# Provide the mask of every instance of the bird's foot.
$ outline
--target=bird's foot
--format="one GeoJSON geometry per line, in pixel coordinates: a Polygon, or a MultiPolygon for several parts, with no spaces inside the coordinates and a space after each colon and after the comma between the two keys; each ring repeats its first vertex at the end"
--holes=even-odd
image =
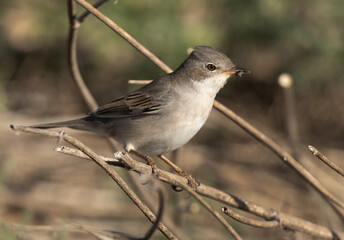
{"type": "Polygon", "coordinates": [[[155,174],[157,177],[158,168],[156,163],[153,158],[147,155],[141,153],[134,150],[130,150],[129,153],[131,153],[142,159],[146,161],[148,165],[152,168],[152,174],[155,174]]]}
{"type": "Polygon", "coordinates": [[[146,154],[145,159],[150,167],[152,168],[152,174],[158,175],[157,174],[158,168],[156,163],[153,158],[147,155],[146,154]]]}
{"type": "MultiPolygon", "coordinates": [[[[195,191],[197,187],[200,186],[200,182],[194,178],[189,174],[188,174],[177,165],[171,161],[163,155],[158,155],[158,157],[162,160],[168,165],[174,169],[178,174],[179,175],[187,179],[189,187],[190,185],[195,191]]],[[[174,186],[173,189],[177,190],[175,191],[180,191],[178,187],[174,186]]]]}
{"type": "Polygon", "coordinates": [[[181,176],[185,177],[187,179],[188,183],[189,186],[195,190],[196,190],[199,185],[200,187],[200,182],[196,179],[191,176],[191,174],[187,174],[186,172],[182,171],[181,176]]]}

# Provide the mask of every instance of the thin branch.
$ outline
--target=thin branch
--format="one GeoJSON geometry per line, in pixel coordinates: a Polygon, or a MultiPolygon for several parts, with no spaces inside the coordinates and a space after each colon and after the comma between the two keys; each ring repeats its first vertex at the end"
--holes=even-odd
{"type": "Polygon", "coordinates": [[[252,227],[267,228],[272,228],[277,227],[279,226],[279,222],[275,220],[264,221],[260,221],[248,218],[241,215],[233,211],[230,208],[224,207],[223,206],[222,210],[225,214],[229,216],[235,220],[247,225],[254,226],[252,227]]]}
{"type": "MultiPolygon", "coordinates": [[[[93,160],[86,155],[86,154],[81,151],[77,149],[71,148],[65,146],[61,146],[54,149],[56,152],[63,153],[67,155],[73,156],[88,160],[93,160]]],[[[106,157],[102,156],[99,156],[103,161],[110,165],[124,168],[126,167],[122,162],[113,158],[106,157]]]]}
{"type": "MultiPolygon", "coordinates": [[[[203,195],[213,199],[219,201],[248,212],[252,213],[265,219],[269,221],[276,220],[276,219],[280,222],[284,229],[303,232],[319,238],[328,239],[338,239],[335,237],[340,236],[344,237],[344,233],[335,232],[334,230],[294,217],[287,214],[277,212],[272,209],[267,209],[248,201],[243,200],[237,197],[223,192],[217,189],[201,184],[196,190],[196,192],[203,195]]],[[[186,189],[187,187],[190,188],[186,183],[186,179],[176,175],[169,173],[165,175],[162,170],[158,169],[156,172],[157,179],[164,181],[173,185],[178,185],[186,189]],[[174,176],[171,178],[167,177],[169,176],[174,176]]],[[[135,168],[135,163],[136,161],[130,158],[129,154],[120,154],[116,153],[115,158],[123,160],[123,161],[127,166],[135,168]]]]}
{"type": "MultiPolygon", "coordinates": [[[[77,44],[78,32],[80,25],[89,14],[90,12],[86,10],[86,11],[77,18],[76,7],[76,3],[72,0],[67,0],[68,8],[68,13],[69,21],[70,25],[68,41],[68,56],[69,66],[72,77],[78,88],[89,110],[92,111],[96,110],[99,107],[96,101],[86,85],[80,72],[77,59],[77,44]]],[[[134,179],[133,180],[129,174],[128,176],[130,181],[135,188],[139,195],[143,196],[140,186],[137,185],[134,179]]],[[[107,138],[110,146],[111,146],[112,150],[117,151],[116,144],[112,138],[107,138]]],[[[99,0],[93,5],[94,9],[100,6],[108,0],[99,0]]]]}
{"type": "MultiPolygon", "coordinates": [[[[314,187],[330,204],[334,209],[339,216],[344,217],[343,213],[341,213],[338,207],[344,209],[344,204],[339,200],[325,188],[300,164],[289,154],[283,150],[280,146],[250,124],[223,105],[219,102],[215,100],[214,103],[214,108],[223,114],[237,124],[247,132],[272,151],[286,164],[293,169],[314,187]]],[[[94,8],[88,3],[84,0],[74,0],[79,4],[85,8],[128,42],[155,64],[167,73],[173,72],[171,68],[170,68],[146,48],[130,35],[110,19],[94,8]]]]}
{"type": "Polygon", "coordinates": [[[343,169],[330,160],[324,155],[313,146],[309,145],[308,147],[309,149],[312,153],[314,155],[319,159],[329,166],[332,169],[342,176],[344,177],[344,169],[343,169]]]}
{"type": "MultiPolygon", "coordinates": [[[[85,12],[80,15],[77,19],[80,23],[82,23],[86,17],[90,14],[90,12],[86,10],[85,12]]],[[[95,8],[97,8],[107,1],[109,0],[98,0],[97,2],[92,5],[95,8]]]]}
{"type": "MultiPolygon", "coordinates": [[[[186,190],[200,202],[208,211],[218,219],[235,239],[240,240],[241,240],[241,238],[238,234],[233,228],[233,227],[229,225],[223,217],[206,202],[202,199],[197,192],[187,184],[184,183],[184,180],[179,180],[179,182],[176,178],[176,180],[180,186],[181,186],[186,190]]],[[[162,155],[157,156],[164,161],[164,162],[170,166],[181,176],[186,175],[184,171],[164,156],[162,155]]],[[[147,156],[135,151],[130,151],[130,153],[133,152],[133,154],[144,160],[148,161],[152,157],[147,156]]],[[[157,173],[159,170],[154,161],[154,166],[153,164],[149,164],[150,168],[151,167],[152,171],[156,176],[158,179],[158,173],[157,173]]],[[[132,164],[132,161],[130,161],[130,164],[132,164]]],[[[189,184],[189,180],[188,178],[188,182],[189,184]]]]}
{"type": "Polygon", "coordinates": [[[132,84],[145,85],[150,83],[151,82],[153,81],[151,80],[128,80],[128,84],[132,84]]]}
{"type": "Polygon", "coordinates": [[[216,219],[220,221],[220,222],[233,237],[238,240],[242,240],[242,238],[240,236],[228,222],[221,216],[219,212],[218,212],[209,205],[196,191],[183,181],[177,181],[180,186],[182,187],[206,208],[216,219]]]}
{"type": "MultiPolygon", "coordinates": [[[[301,219],[284,213],[278,212],[272,209],[263,207],[251,202],[229,194],[209,186],[202,184],[195,190],[200,194],[225,204],[245,211],[268,220],[268,221],[277,220],[281,223],[283,223],[283,227],[290,230],[303,232],[322,239],[332,239],[336,236],[344,237],[344,233],[340,232],[336,232],[333,230],[301,219]]],[[[147,174],[151,173],[151,168],[147,165],[132,159],[129,154],[124,154],[120,152],[115,154],[115,158],[121,160],[126,168],[142,174],[147,174]]],[[[157,173],[158,179],[172,185],[176,185],[182,181],[186,184],[187,183],[186,179],[175,174],[159,169],[157,173]]],[[[76,155],[74,156],[81,157],[77,152],[80,150],[76,150],[76,155]]],[[[68,155],[72,151],[67,151],[68,155]]],[[[68,149],[66,147],[62,149],[68,149]]]]}
{"type": "MultiPolygon", "coordinates": [[[[130,42],[135,48],[144,53],[145,56],[152,60],[152,56],[150,56],[151,53],[146,49],[142,50],[140,47],[142,46],[134,39],[123,30],[124,29],[119,28],[118,31],[114,30],[118,33],[124,38],[127,39],[129,35],[132,39],[134,40],[130,42]]],[[[83,0],[74,0],[76,1],[81,5],[86,8],[88,8],[92,13],[96,15],[96,13],[94,13],[89,9],[95,10],[90,7],[92,6],[83,0]]],[[[264,134],[263,137],[260,141],[266,145],[273,151],[278,155],[281,155],[277,152],[275,147],[271,147],[266,141],[264,134]]],[[[167,72],[171,72],[172,70],[164,64],[159,63],[160,59],[159,61],[152,61],[162,68],[167,72]]],[[[289,157],[291,156],[282,154],[281,158],[289,165],[293,165],[294,164],[290,163],[290,159],[295,160],[289,157]]],[[[215,108],[233,120],[233,119],[226,114],[225,111],[218,106],[216,107],[215,105],[221,104],[216,101],[214,103],[215,108]]],[[[330,195],[330,199],[340,206],[343,207],[342,203],[330,195]]],[[[113,29],[114,25],[111,25],[111,20],[107,19],[108,23],[104,22],[113,29]]],[[[327,195],[324,193],[323,189],[318,189],[318,191],[322,193],[325,197],[327,195]]],[[[292,166],[292,168],[296,170],[301,174],[300,171],[297,170],[299,167],[292,166]]],[[[97,17],[100,19],[102,14],[98,11],[94,11],[99,13],[97,17]]],[[[255,134],[247,130],[251,135],[255,136],[255,134]]],[[[313,182],[312,184],[313,186],[317,188],[317,187],[313,182]]],[[[228,109],[223,106],[225,110],[230,110],[228,109]]],[[[200,186],[199,191],[203,190],[200,186]]],[[[305,178],[307,181],[309,176],[305,178]]],[[[235,121],[238,124],[242,127],[239,123],[235,121]]],[[[153,54],[153,60],[155,56],[153,54]]],[[[239,205],[241,204],[237,203],[235,204],[239,205]]],[[[245,209],[248,206],[244,206],[245,209]]],[[[255,137],[258,139],[259,140],[259,137],[255,137]]],[[[312,177],[308,172],[307,173],[312,177]]],[[[277,147],[279,147],[278,144],[277,147]]],[[[303,168],[302,165],[301,168],[303,168]]]]}
{"type": "Polygon", "coordinates": [[[73,79],[83,97],[84,100],[88,107],[90,111],[94,111],[98,108],[98,104],[89,90],[86,85],[83,79],[79,69],[77,57],[77,48],[78,30],[81,23],[77,20],[76,11],[76,6],[74,0],[67,0],[68,12],[69,21],[70,25],[69,27],[68,46],[68,65],[73,79]]]}
{"type": "Polygon", "coordinates": [[[257,129],[236,114],[232,111],[220,103],[216,101],[214,103],[214,107],[242,128],[248,133],[260,142],[267,147],[273,152],[286,164],[293,169],[308,182],[325,198],[336,211],[339,215],[343,217],[343,214],[336,208],[339,207],[344,209],[344,204],[325,188],[321,184],[320,182],[289,154],[285,151],[276,143],[270,138],[265,135],[257,129]]]}
{"type": "MultiPolygon", "coordinates": [[[[180,185],[198,200],[208,211],[218,219],[235,239],[240,240],[241,238],[238,234],[233,228],[233,227],[229,225],[223,217],[206,202],[203,200],[195,190],[188,185],[189,184],[191,180],[195,181],[197,180],[192,179],[191,176],[186,174],[180,167],[176,165],[163,155],[158,155],[159,158],[163,160],[166,164],[173,168],[179,175],[187,178],[188,179],[188,184],[185,184],[183,181],[179,181],[177,185],[180,185]]],[[[143,155],[142,154],[135,151],[134,150],[134,154],[142,159],[147,161],[147,159],[151,158],[151,157],[143,155]]],[[[153,173],[157,173],[158,169],[155,163],[153,164],[155,165],[149,164],[151,166],[153,173]]],[[[193,186],[197,187],[197,183],[194,183],[193,186]]]]}
{"type": "Polygon", "coordinates": [[[152,226],[147,232],[143,238],[140,239],[145,240],[146,240],[150,239],[153,235],[158,226],[158,225],[162,218],[164,210],[164,196],[162,191],[161,188],[157,188],[156,190],[158,194],[159,202],[159,207],[158,211],[156,215],[157,215],[156,220],[152,226]]]}
{"type": "MultiPolygon", "coordinates": [[[[157,220],[154,214],[141,200],[111,166],[109,165],[101,158],[91,149],[86,146],[81,142],[73,137],[63,132],[59,132],[50,130],[37,129],[33,128],[20,126],[16,125],[11,125],[11,128],[15,131],[30,133],[34,133],[44,135],[49,137],[58,138],[59,140],[63,140],[69,143],[74,146],[80,150],[93,160],[113,179],[126,194],[133,202],[144,214],[153,224],[157,220]]],[[[158,225],[159,230],[169,239],[178,239],[161,221],[158,225]]]]}
{"type": "Polygon", "coordinates": [[[158,155],[158,157],[162,160],[168,165],[176,172],[181,176],[182,176],[186,177],[186,173],[177,165],[175,164],[166,157],[163,155],[158,155]]]}
{"type": "Polygon", "coordinates": [[[139,51],[150,60],[157,65],[164,71],[170,73],[168,72],[172,72],[172,69],[170,68],[141,44],[129,34],[118,25],[114,23],[114,22],[104,15],[85,0],[73,0],[75,1],[90,12],[105,24],[108,26],[123,38],[130,44],[139,51]]]}

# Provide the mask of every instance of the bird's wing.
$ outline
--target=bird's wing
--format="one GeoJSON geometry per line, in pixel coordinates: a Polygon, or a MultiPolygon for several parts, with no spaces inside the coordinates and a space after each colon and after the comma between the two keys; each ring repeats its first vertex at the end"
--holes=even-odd
{"type": "Polygon", "coordinates": [[[154,114],[160,111],[162,107],[162,101],[157,100],[153,98],[150,94],[146,93],[138,92],[134,92],[123,97],[116,99],[109,103],[102,106],[95,111],[90,114],[91,116],[103,118],[119,118],[136,116],[141,115],[154,114]]]}

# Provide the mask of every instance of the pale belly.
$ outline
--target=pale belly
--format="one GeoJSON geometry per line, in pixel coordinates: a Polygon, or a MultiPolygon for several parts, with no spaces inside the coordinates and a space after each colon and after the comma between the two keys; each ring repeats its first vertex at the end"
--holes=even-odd
{"type": "Polygon", "coordinates": [[[172,151],[184,145],[193,137],[194,137],[204,124],[208,117],[211,110],[213,101],[209,101],[209,104],[194,104],[190,103],[191,107],[184,106],[180,109],[186,109],[183,111],[178,111],[168,116],[161,117],[158,121],[152,121],[152,126],[149,126],[150,130],[146,132],[146,136],[142,138],[137,138],[132,141],[132,147],[136,150],[144,153],[157,155],[172,151]]]}

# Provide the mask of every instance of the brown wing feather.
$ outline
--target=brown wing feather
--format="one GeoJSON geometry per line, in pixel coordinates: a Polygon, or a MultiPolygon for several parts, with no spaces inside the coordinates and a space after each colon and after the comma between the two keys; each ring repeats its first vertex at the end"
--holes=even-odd
{"type": "Polygon", "coordinates": [[[91,114],[92,116],[108,118],[128,117],[137,115],[146,114],[151,114],[155,113],[159,111],[161,107],[161,102],[154,100],[150,95],[138,92],[127,95],[127,96],[119,98],[101,107],[91,114]]]}

